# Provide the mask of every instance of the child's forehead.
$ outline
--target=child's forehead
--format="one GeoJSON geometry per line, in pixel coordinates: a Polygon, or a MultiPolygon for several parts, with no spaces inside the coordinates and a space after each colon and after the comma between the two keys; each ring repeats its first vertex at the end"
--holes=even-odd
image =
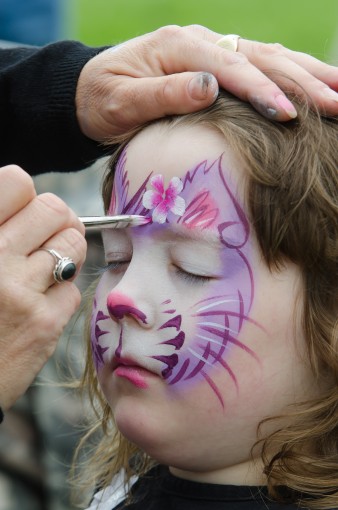
{"type": "Polygon", "coordinates": [[[133,194],[144,179],[150,173],[163,175],[165,184],[168,184],[171,178],[176,177],[183,178],[188,171],[205,161],[211,161],[223,155],[224,164],[228,167],[233,167],[233,156],[230,151],[223,136],[215,130],[207,126],[192,126],[182,125],[171,127],[164,123],[158,123],[144,129],[131,140],[126,149],[125,169],[129,178],[129,192],[133,194]]]}

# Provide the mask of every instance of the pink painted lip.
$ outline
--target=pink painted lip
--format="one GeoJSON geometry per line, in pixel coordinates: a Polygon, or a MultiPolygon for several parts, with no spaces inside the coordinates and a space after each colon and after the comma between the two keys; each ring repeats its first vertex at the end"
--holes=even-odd
{"type": "Polygon", "coordinates": [[[129,381],[135,386],[139,388],[144,389],[148,388],[148,384],[146,380],[147,376],[151,374],[150,372],[142,368],[135,366],[130,366],[120,365],[114,370],[114,374],[119,377],[125,378],[129,381]]]}
{"type": "Polygon", "coordinates": [[[114,375],[124,378],[131,382],[135,386],[139,388],[144,389],[148,388],[148,384],[147,380],[150,376],[154,376],[155,374],[137,364],[134,360],[123,358],[114,357],[113,362],[113,371],[114,375]]]}

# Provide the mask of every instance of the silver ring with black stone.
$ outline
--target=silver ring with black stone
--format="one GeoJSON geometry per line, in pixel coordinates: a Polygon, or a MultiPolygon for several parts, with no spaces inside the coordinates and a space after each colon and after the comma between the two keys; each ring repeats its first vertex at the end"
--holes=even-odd
{"type": "Polygon", "coordinates": [[[76,266],[73,260],[69,257],[62,257],[56,250],[52,249],[43,248],[43,250],[48,252],[52,255],[56,262],[53,272],[53,276],[55,281],[59,283],[66,281],[70,279],[75,275],[76,271],[76,266]]]}

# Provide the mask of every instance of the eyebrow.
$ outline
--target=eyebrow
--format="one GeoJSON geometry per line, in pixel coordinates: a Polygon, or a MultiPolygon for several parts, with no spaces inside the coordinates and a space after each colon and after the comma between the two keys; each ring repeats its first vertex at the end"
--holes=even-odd
{"type": "Polygon", "coordinates": [[[191,229],[179,224],[171,224],[170,227],[169,232],[175,239],[184,240],[202,241],[202,242],[210,244],[218,248],[221,246],[219,234],[214,231],[211,231],[207,229],[191,228],[191,229]]]}

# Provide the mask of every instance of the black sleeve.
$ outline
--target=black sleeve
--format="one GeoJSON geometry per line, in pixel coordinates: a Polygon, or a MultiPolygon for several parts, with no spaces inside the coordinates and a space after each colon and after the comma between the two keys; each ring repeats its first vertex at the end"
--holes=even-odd
{"type": "Polygon", "coordinates": [[[0,166],[12,163],[18,164],[32,175],[49,171],[68,171],[83,169],[105,153],[100,145],[83,135],[77,122],[75,110],[75,95],[78,78],[82,68],[87,61],[105,48],[91,48],[77,42],[63,41],[40,48],[30,47],[0,49],[0,166]]]}

